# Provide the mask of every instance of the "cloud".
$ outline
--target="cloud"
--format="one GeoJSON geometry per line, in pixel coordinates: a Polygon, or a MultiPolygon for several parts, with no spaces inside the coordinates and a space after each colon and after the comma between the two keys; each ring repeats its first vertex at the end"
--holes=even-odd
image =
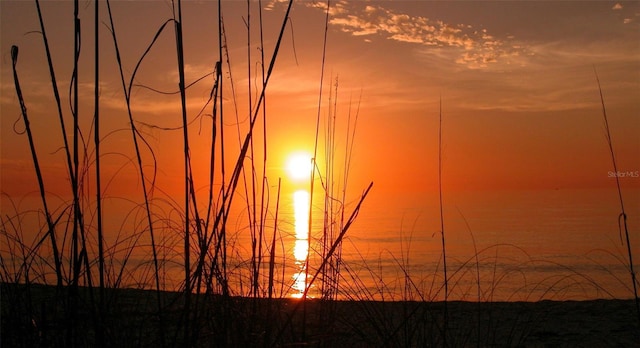
{"type": "MultiPolygon", "coordinates": [[[[345,9],[344,3],[339,3],[335,6],[338,10],[333,11],[330,24],[351,35],[362,37],[367,42],[374,40],[376,35],[390,40],[430,47],[446,48],[458,54],[453,60],[457,63],[473,69],[486,67],[490,64],[497,63],[511,56],[517,56],[524,52],[521,47],[499,39],[491,35],[484,29],[474,29],[471,25],[463,24],[449,24],[439,20],[433,20],[426,17],[397,12],[378,5],[369,4],[364,7],[345,9]]],[[[311,3],[307,6],[321,8],[316,4],[311,3]]],[[[513,37],[505,39],[513,40],[513,37]]]]}
{"type": "Polygon", "coordinates": [[[346,17],[340,18],[336,18],[331,20],[331,24],[343,27],[343,31],[350,33],[355,36],[371,35],[376,33],[380,30],[373,24],[365,21],[353,15],[347,15],[346,17]]]}
{"type": "Polygon", "coordinates": [[[289,0],[272,0],[268,2],[267,2],[264,8],[265,10],[270,11],[272,10],[279,4],[287,2],[289,0]]]}
{"type": "Polygon", "coordinates": [[[614,10],[619,10],[623,9],[623,7],[620,3],[616,3],[612,8],[614,10]]]}
{"type": "MultiPolygon", "coordinates": [[[[346,2],[344,0],[338,1],[331,4],[329,8],[329,15],[333,16],[346,13],[347,11],[345,8],[346,2]]],[[[327,4],[323,2],[311,1],[304,3],[309,7],[310,7],[322,10],[326,12],[327,8],[327,4]]],[[[282,1],[288,1],[286,0],[279,0],[282,1]]]]}

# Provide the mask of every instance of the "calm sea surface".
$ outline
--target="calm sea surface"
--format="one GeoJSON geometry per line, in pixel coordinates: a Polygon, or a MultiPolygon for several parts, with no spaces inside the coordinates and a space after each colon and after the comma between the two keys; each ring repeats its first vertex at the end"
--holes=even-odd
{"type": "MultiPolygon", "coordinates": [[[[412,193],[390,195],[377,193],[374,187],[336,252],[324,272],[319,272],[321,255],[325,255],[340,231],[341,205],[335,202],[333,218],[321,214],[323,203],[318,194],[314,199],[310,239],[308,231],[308,201],[303,204],[302,211],[295,211],[294,192],[282,192],[276,227],[275,213],[270,212],[265,223],[261,273],[261,283],[267,284],[269,248],[275,231],[276,243],[274,292],[276,296],[300,296],[305,286],[318,273],[309,290],[309,296],[318,297],[321,291],[333,291],[340,299],[435,300],[447,299],[477,301],[533,301],[549,299],[633,298],[624,233],[619,233],[620,206],[616,189],[452,192],[444,195],[444,222],[447,280],[446,292],[441,228],[437,195],[412,193]],[[322,232],[325,222],[334,231],[325,242],[322,232]]],[[[104,202],[108,266],[112,275],[124,275],[119,286],[154,287],[149,236],[143,206],[125,199],[109,199],[104,202]]],[[[153,202],[155,220],[154,225],[161,264],[161,282],[167,290],[179,290],[183,277],[183,229],[179,211],[159,200],[153,202]]],[[[228,227],[228,273],[234,294],[248,294],[251,275],[251,243],[245,208],[230,215],[228,227]]],[[[636,272],[640,269],[640,189],[625,189],[623,194],[636,272]]],[[[20,229],[25,245],[36,245],[46,231],[40,209],[27,210],[25,199],[20,221],[13,219],[14,226],[5,222],[6,233],[11,234],[13,226],[20,229]]],[[[20,264],[19,248],[2,245],[3,258],[20,264]]],[[[343,222],[348,219],[361,193],[353,191],[347,201],[343,222]]],[[[56,216],[64,212],[65,203],[51,201],[51,206],[57,206],[56,216]]],[[[88,228],[88,244],[95,244],[95,228],[88,228]]],[[[44,262],[42,279],[50,279],[53,273],[44,262]]],[[[42,261],[50,256],[45,243],[41,245],[42,261]]],[[[3,201],[3,215],[11,216],[11,206],[3,201]]],[[[62,257],[68,265],[68,239],[62,257]]],[[[85,222],[92,226],[95,218],[89,215],[85,222]]],[[[29,198],[37,208],[38,200],[35,196],[29,198]]],[[[64,241],[63,231],[58,231],[59,240],[64,241]]],[[[95,247],[88,252],[95,256],[95,247]]]]}
{"type": "MultiPolygon", "coordinates": [[[[450,193],[444,196],[444,220],[448,298],[458,300],[515,300],[621,298],[633,298],[624,233],[619,234],[618,221],[620,205],[615,188],[584,190],[491,191],[450,193]]],[[[445,296],[442,242],[437,196],[406,194],[383,200],[372,191],[355,222],[347,232],[343,241],[337,287],[340,299],[419,299],[442,300],[445,296]]],[[[640,189],[623,191],[636,272],[640,267],[640,189]]],[[[316,211],[310,249],[310,274],[319,267],[320,246],[318,240],[323,217],[316,211]]],[[[310,294],[317,296],[323,282],[321,277],[313,283],[310,294]]],[[[294,280],[300,282],[299,264],[298,269],[288,270],[294,280]]],[[[346,207],[347,216],[353,209],[355,202],[346,207]]],[[[294,285],[289,293],[294,295],[299,292],[294,285]]],[[[284,220],[290,214],[282,210],[284,220]]]]}

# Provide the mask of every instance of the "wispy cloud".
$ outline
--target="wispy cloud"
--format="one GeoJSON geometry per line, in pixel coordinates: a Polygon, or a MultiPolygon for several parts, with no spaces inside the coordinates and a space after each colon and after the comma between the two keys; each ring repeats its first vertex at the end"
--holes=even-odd
{"type": "Polygon", "coordinates": [[[269,11],[273,10],[279,3],[283,3],[287,1],[288,0],[272,0],[266,3],[264,8],[269,11]]]}
{"type": "Polygon", "coordinates": [[[623,9],[623,7],[620,3],[616,3],[612,8],[614,10],[619,10],[623,9]]]}
{"type": "MultiPolygon", "coordinates": [[[[421,16],[398,12],[379,5],[371,5],[361,6],[361,3],[356,3],[346,11],[344,3],[338,3],[332,13],[331,24],[346,33],[356,36],[361,36],[367,42],[374,40],[376,36],[400,42],[418,44],[423,46],[450,49],[458,54],[453,58],[456,63],[472,68],[483,68],[523,53],[522,48],[510,42],[511,38],[499,39],[489,33],[484,29],[478,29],[466,24],[451,24],[421,16]]],[[[308,6],[318,7],[317,3],[308,6]]]]}

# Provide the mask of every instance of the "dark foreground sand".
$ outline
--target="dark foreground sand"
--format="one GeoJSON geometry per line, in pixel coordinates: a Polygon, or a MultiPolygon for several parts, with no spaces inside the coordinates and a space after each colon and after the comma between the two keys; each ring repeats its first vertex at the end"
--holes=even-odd
{"type": "Polygon", "coordinates": [[[593,301],[556,301],[481,303],[463,302],[451,302],[447,304],[448,325],[444,329],[444,303],[396,302],[391,303],[371,302],[345,302],[336,304],[336,311],[345,327],[344,334],[347,336],[355,332],[377,332],[376,327],[381,328],[385,333],[378,334],[376,338],[387,338],[382,340],[363,338],[364,347],[370,344],[381,346],[420,346],[416,343],[432,343],[436,346],[448,345],[458,347],[466,346],[553,347],[640,347],[640,323],[636,313],[634,301],[626,300],[597,300],[593,301]]]}
{"type": "MultiPolygon", "coordinates": [[[[133,347],[180,346],[295,347],[424,347],[428,346],[475,347],[640,347],[640,325],[633,300],[558,301],[482,303],[464,302],[449,302],[446,306],[441,302],[402,302],[291,300],[259,300],[243,298],[191,297],[188,322],[185,315],[183,297],[176,293],[161,293],[162,311],[158,316],[156,292],[136,290],[107,290],[105,311],[101,314],[91,306],[91,294],[85,289],[80,289],[73,312],[68,289],[56,292],[54,287],[1,284],[2,288],[1,347],[64,346],[86,346],[133,347]]],[[[98,293],[94,290],[94,304],[98,293]]]]}

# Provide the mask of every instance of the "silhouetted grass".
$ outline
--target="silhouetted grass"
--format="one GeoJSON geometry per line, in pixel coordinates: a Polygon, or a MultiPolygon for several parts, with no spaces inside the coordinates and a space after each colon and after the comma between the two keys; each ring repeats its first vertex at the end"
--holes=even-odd
{"type": "Polygon", "coordinates": [[[615,177],[621,212],[618,218],[618,223],[620,230],[620,235],[624,231],[625,240],[627,248],[628,262],[636,308],[638,320],[638,324],[640,324],[640,299],[638,296],[636,275],[634,269],[631,245],[630,244],[629,233],[627,225],[627,215],[625,210],[623,197],[620,183],[620,179],[618,175],[618,169],[615,157],[611,134],[609,126],[603,94],[597,72],[594,66],[594,72],[596,77],[602,109],[607,141],[614,171],[616,173],[615,177]]]}
{"type": "MultiPolygon", "coordinates": [[[[575,289],[593,289],[611,298],[605,287],[579,270],[532,257],[516,246],[506,244],[477,249],[473,233],[474,254],[457,260],[446,253],[442,191],[442,113],[440,109],[439,156],[441,255],[432,268],[410,263],[411,240],[401,241],[402,255],[385,254],[397,276],[389,278],[387,267],[360,254],[360,260],[345,260],[341,248],[373,184],[365,189],[350,212],[347,191],[359,111],[348,112],[343,159],[338,148],[338,78],[331,81],[324,138],[325,163],[318,163],[325,58],[323,50],[311,187],[312,202],[316,178],[322,185],[314,191],[323,196],[322,219],[313,219],[310,211],[309,242],[316,242],[305,264],[306,287],[301,300],[285,298],[293,286],[285,273],[288,266],[280,217],[280,178],[274,212],[270,208],[270,189],[267,177],[267,90],[293,3],[289,0],[271,57],[265,61],[262,15],[259,11],[260,58],[251,54],[251,3],[247,4],[248,81],[253,81],[251,63],[259,63],[261,72],[257,89],[248,84],[247,129],[238,128],[239,153],[231,170],[225,167],[225,156],[231,156],[224,134],[223,81],[229,81],[234,105],[236,97],[220,1],[218,5],[218,58],[210,64],[213,78],[210,95],[200,113],[210,106],[212,123],[209,144],[209,173],[205,184],[199,187],[193,168],[187,89],[201,79],[189,84],[186,78],[180,1],[173,3],[173,16],[160,25],[128,77],[115,19],[107,0],[109,23],[105,25],[111,37],[124,98],[132,147],[128,161],[111,177],[106,177],[100,164],[106,153],[100,126],[100,64],[105,60],[99,50],[99,2],[95,2],[94,113],[90,117],[79,113],[78,81],[80,48],[79,1],[74,2],[74,57],[69,110],[63,109],[39,1],[35,0],[59,120],[71,199],[51,206],[52,194],[48,193],[27,111],[28,98],[23,95],[18,74],[18,47],[12,46],[11,55],[15,88],[31,153],[42,208],[24,210],[8,196],[12,211],[5,207],[0,218],[1,344],[8,346],[291,346],[462,346],[523,345],[540,342],[559,345],[568,341],[554,341],[561,333],[547,323],[550,318],[563,317],[563,310],[593,311],[592,306],[612,312],[593,317],[611,321],[619,340],[607,343],[626,345],[638,338],[626,330],[629,301],[601,301],[568,304],[540,301],[549,298],[562,300],[566,292],[575,289]],[[173,130],[182,130],[182,199],[178,202],[156,185],[158,166],[153,147],[147,140],[131,106],[135,88],[143,87],[159,94],[151,87],[135,85],[136,75],[169,24],[174,25],[181,126],[173,130]],[[139,201],[108,196],[108,187],[120,171],[131,170],[139,178],[139,201]],[[511,289],[514,303],[495,302],[496,294],[514,276],[522,281],[520,288],[511,289]],[[546,267],[565,270],[542,279],[528,280],[528,267],[546,267]],[[82,137],[92,131],[80,128],[83,118],[93,119],[93,145],[82,137]],[[110,203],[128,210],[123,216],[104,215],[110,203]],[[521,259],[498,255],[502,248],[519,250],[521,259]],[[106,232],[105,221],[123,219],[119,229],[106,232]],[[236,217],[237,195],[242,196],[246,216],[236,217]],[[313,285],[320,291],[318,300],[306,296],[313,285]],[[322,225],[320,237],[311,235],[314,224],[322,225]],[[253,135],[262,130],[263,143],[258,145],[253,135]],[[68,120],[73,121],[73,133],[67,135],[68,120]],[[455,301],[451,298],[470,299],[475,303],[455,301]],[[84,188],[95,185],[94,195],[84,188]],[[499,268],[505,261],[513,266],[499,268]]],[[[597,345],[602,336],[597,333],[574,342],[597,345]]],[[[330,7],[328,2],[323,46],[326,50],[330,7]]],[[[635,294],[635,276],[629,250],[629,262],[635,294]]]]}

